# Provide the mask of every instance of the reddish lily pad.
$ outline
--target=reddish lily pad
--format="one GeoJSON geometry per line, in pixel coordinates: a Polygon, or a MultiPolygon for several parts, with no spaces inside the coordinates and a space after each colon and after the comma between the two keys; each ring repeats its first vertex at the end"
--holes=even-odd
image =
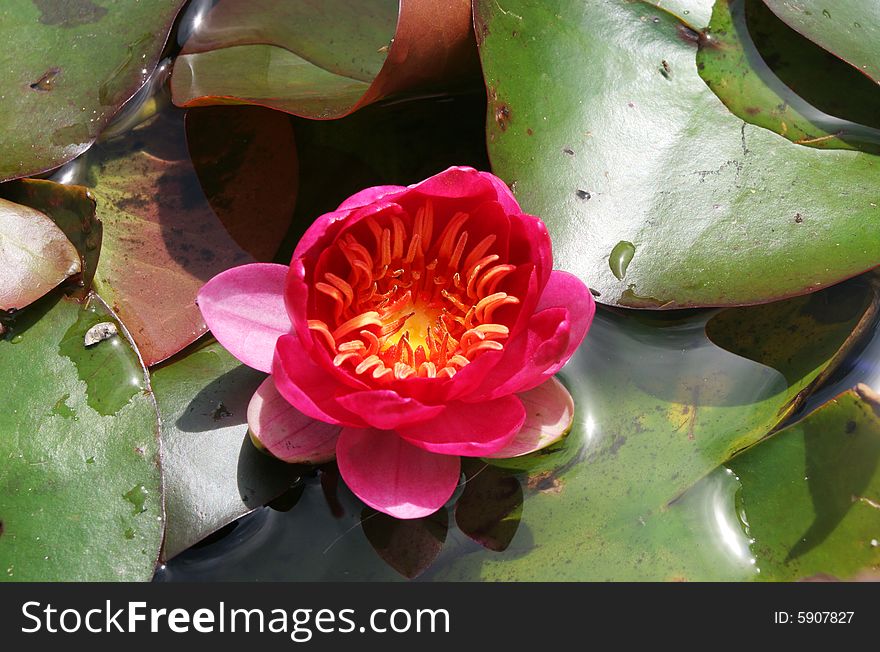
{"type": "Polygon", "coordinates": [[[82,271],[81,259],[76,249],[60,228],[45,214],[27,206],[0,199],[0,310],[7,311],[23,308],[44,295],[66,279],[82,271]]]}
{"type": "Polygon", "coordinates": [[[448,532],[448,513],[444,508],[429,516],[418,519],[400,520],[366,507],[361,516],[361,525],[368,541],[384,561],[402,575],[410,579],[417,577],[430,567],[442,550],[448,532]]]}
{"type": "Polygon", "coordinates": [[[94,284],[118,314],[133,336],[148,366],[170,357],[203,334],[207,330],[194,301],[199,288],[216,273],[254,260],[234,242],[212,210],[203,192],[184,143],[183,112],[170,108],[126,137],[101,144],[89,153],[90,177],[98,204],[98,214],[104,224],[104,242],[100,266],[94,284]]]}
{"type": "Polygon", "coordinates": [[[222,0],[201,18],[198,29],[190,36],[176,62],[172,80],[174,103],[185,107],[212,104],[257,104],[312,118],[338,118],[388,95],[426,87],[441,79],[446,86],[465,71],[474,71],[469,1],[464,0],[442,3],[388,0],[368,0],[352,4],[344,0],[324,0],[321,4],[301,1],[255,0],[245,4],[235,0],[222,0]]]}
{"type": "Polygon", "coordinates": [[[0,120],[4,131],[0,139],[0,181],[27,176],[54,168],[76,157],[88,148],[121,107],[143,84],[156,65],[174,19],[184,0],[141,0],[137,2],[118,2],[111,0],[4,0],[0,12],[0,33],[4,46],[0,61],[0,120]]]}

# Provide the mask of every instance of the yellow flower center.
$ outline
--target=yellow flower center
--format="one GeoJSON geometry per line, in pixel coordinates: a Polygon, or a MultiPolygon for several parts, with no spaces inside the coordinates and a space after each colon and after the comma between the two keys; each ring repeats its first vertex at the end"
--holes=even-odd
{"type": "Polygon", "coordinates": [[[350,230],[336,240],[342,262],[331,271],[324,271],[314,286],[320,314],[331,318],[308,320],[309,328],[320,334],[333,355],[333,365],[349,367],[356,375],[369,376],[380,382],[411,377],[451,377],[483,351],[502,350],[510,329],[495,320],[495,313],[504,306],[519,304],[519,299],[497,288],[517,267],[501,262],[499,254],[491,253],[497,237],[491,234],[472,244],[466,226],[471,215],[460,212],[434,237],[434,209],[428,201],[411,220],[395,214],[367,218],[359,240],[350,230]]]}

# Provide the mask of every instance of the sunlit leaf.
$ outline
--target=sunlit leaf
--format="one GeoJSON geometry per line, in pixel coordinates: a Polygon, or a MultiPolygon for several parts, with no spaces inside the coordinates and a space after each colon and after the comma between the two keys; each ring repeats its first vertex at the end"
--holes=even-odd
{"type": "Polygon", "coordinates": [[[84,310],[77,303],[51,295],[19,315],[0,344],[0,375],[5,389],[0,395],[0,518],[0,580],[29,581],[90,580],[147,580],[152,576],[162,539],[163,509],[156,406],[145,377],[145,370],[121,333],[87,347],[83,344],[86,331],[98,323],[116,322],[95,297],[84,310]]]}
{"type": "Polygon", "coordinates": [[[0,62],[3,74],[0,80],[0,181],[34,174],[57,167],[85,151],[122,106],[141,86],[155,67],[174,18],[185,0],[141,0],[137,2],[117,2],[113,0],[4,0],[0,12],[0,39],[5,43],[0,62]]]}

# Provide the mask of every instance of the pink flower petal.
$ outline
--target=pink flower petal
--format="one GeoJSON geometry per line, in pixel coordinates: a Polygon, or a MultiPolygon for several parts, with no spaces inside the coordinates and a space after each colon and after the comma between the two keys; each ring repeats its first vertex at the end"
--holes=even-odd
{"type": "Polygon", "coordinates": [[[261,371],[270,372],[276,342],[279,336],[291,331],[291,322],[285,307],[283,293],[288,266],[274,264],[257,263],[236,267],[222,272],[206,283],[198,293],[197,302],[205,321],[215,337],[232,355],[245,364],[261,371]]]}
{"type": "Polygon", "coordinates": [[[337,446],[337,460],[340,472],[348,487],[366,504],[382,512],[401,519],[419,518],[433,513],[445,504],[456,488],[460,473],[459,457],[434,454],[411,445],[391,431],[371,429],[343,428],[337,446]]]}
{"type": "Polygon", "coordinates": [[[398,427],[397,431],[399,435],[414,445],[429,451],[446,455],[485,456],[506,446],[521,428],[526,418],[526,411],[518,397],[510,395],[481,403],[471,403],[451,402],[440,416],[430,420],[398,427]]]}
{"type": "Polygon", "coordinates": [[[491,182],[497,193],[497,200],[509,215],[517,215],[523,212],[514,196],[506,183],[498,177],[488,172],[479,172],[479,176],[491,182]]]}
{"type": "Polygon", "coordinates": [[[588,288],[578,277],[566,272],[554,270],[551,274],[547,284],[538,303],[537,310],[540,311],[556,307],[565,307],[569,314],[570,332],[568,345],[564,351],[560,362],[553,368],[549,369],[547,373],[556,373],[573,354],[585,337],[595,315],[596,307],[593,297],[588,288]]]}
{"type": "Polygon", "coordinates": [[[526,409],[526,419],[520,430],[506,446],[499,450],[483,456],[489,458],[509,458],[525,455],[542,449],[562,439],[571,429],[574,413],[574,402],[567,389],[555,378],[551,377],[539,386],[518,395],[526,409]]]}
{"type": "Polygon", "coordinates": [[[587,287],[576,277],[565,272],[554,270],[537,306],[538,311],[531,318],[525,331],[508,343],[503,357],[483,382],[484,391],[462,398],[470,402],[477,402],[509,394],[522,392],[538,386],[561,369],[581,343],[592,321],[595,311],[595,303],[587,287]]]}
{"type": "Polygon", "coordinates": [[[342,202],[337,209],[338,211],[355,209],[371,203],[385,196],[393,193],[397,193],[406,189],[404,186],[388,185],[383,185],[367,188],[356,193],[342,202]]]}
{"type": "Polygon", "coordinates": [[[338,393],[347,389],[324,368],[313,361],[303,350],[295,333],[278,338],[272,371],[276,388],[283,397],[296,408],[308,416],[328,423],[361,427],[366,424],[355,415],[342,407],[336,400],[338,393]]]}
{"type": "Polygon", "coordinates": [[[370,426],[384,430],[392,430],[401,425],[434,418],[446,409],[444,405],[436,405],[428,406],[412,398],[401,397],[398,393],[392,390],[372,390],[351,393],[340,397],[338,401],[344,408],[357,415],[370,426]]]}
{"type": "Polygon", "coordinates": [[[334,460],[336,444],[341,428],[337,425],[331,425],[314,419],[297,410],[277,391],[273,380],[270,376],[258,387],[249,404],[247,414],[249,428],[252,435],[270,454],[286,462],[316,464],[334,460]]]}

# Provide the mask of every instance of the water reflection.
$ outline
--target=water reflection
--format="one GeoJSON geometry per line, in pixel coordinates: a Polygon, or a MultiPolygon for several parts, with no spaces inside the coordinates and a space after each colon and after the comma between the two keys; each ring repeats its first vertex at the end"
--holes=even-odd
{"type": "Polygon", "coordinates": [[[755,541],[750,535],[746,512],[740,500],[741,482],[731,469],[722,467],[702,480],[674,505],[673,509],[679,512],[687,523],[694,541],[705,543],[693,549],[704,556],[707,567],[714,568],[720,579],[745,579],[760,572],[752,547],[755,541]]]}

